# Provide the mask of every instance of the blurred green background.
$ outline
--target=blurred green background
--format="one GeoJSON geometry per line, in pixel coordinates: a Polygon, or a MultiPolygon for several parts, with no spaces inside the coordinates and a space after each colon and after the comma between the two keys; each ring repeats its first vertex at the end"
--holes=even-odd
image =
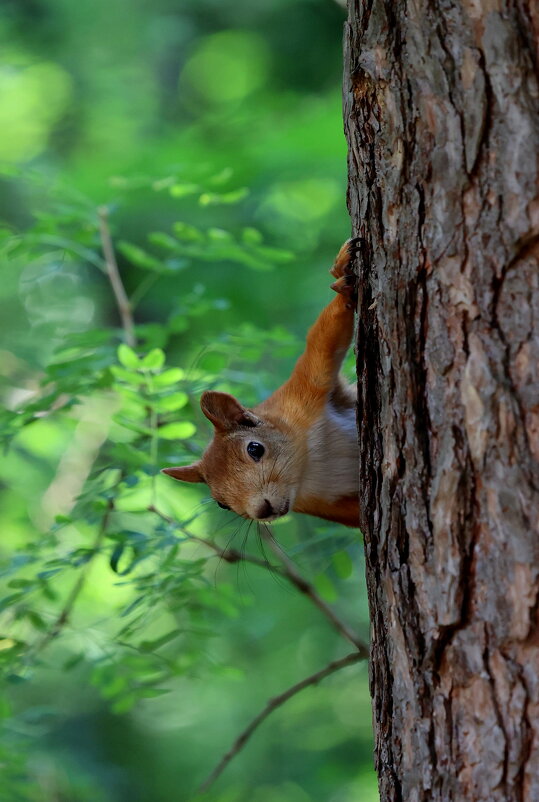
{"type": "MultiPolygon", "coordinates": [[[[350,228],[346,207],[346,150],[341,117],[341,42],[344,10],[332,0],[108,0],[4,0],[0,14],[0,244],[1,250],[0,433],[6,447],[0,464],[1,528],[0,662],[4,670],[1,701],[0,790],[1,802],[156,802],[188,800],[240,732],[271,697],[352,650],[309,602],[274,571],[244,562],[229,565],[192,537],[205,537],[263,559],[261,536],[209,502],[206,486],[185,487],[157,474],[160,466],[190,462],[203,448],[211,432],[197,405],[200,392],[210,386],[236,393],[248,405],[263,399],[287,377],[302,346],[307,328],[330,297],[328,267],[350,228]],[[97,209],[104,206],[125,287],[134,307],[137,340],[133,351],[117,348],[125,337],[103,261],[97,209]]],[[[207,794],[215,802],[371,802],[378,798],[372,763],[371,716],[366,665],[356,664],[304,691],[269,717],[207,794]]],[[[369,634],[360,533],[292,514],[273,528],[276,537],[320,595],[366,640],[369,634]]]]}

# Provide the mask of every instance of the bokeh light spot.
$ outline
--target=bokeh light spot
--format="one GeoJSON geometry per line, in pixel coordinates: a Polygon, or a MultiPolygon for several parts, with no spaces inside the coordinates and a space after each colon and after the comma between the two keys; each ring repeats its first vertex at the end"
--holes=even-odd
{"type": "Polygon", "coordinates": [[[265,84],[269,69],[269,54],[267,45],[263,39],[254,33],[229,30],[206,37],[199,45],[185,66],[180,76],[180,91],[187,91],[212,104],[223,104],[242,100],[265,84]]]}
{"type": "Polygon", "coordinates": [[[0,108],[0,160],[11,162],[25,161],[39,154],[46,146],[51,130],[65,110],[72,94],[72,81],[68,73],[60,66],[51,62],[42,62],[24,66],[4,65],[0,67],[0,94],[2,101],[0,108]]]}

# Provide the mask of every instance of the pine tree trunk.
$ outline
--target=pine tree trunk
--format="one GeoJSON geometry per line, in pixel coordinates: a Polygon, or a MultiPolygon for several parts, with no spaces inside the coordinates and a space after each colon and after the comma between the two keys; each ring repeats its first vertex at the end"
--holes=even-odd
{"type": "Polygon", "coordinates": [[[371,684],[376,735],[376,759],[382,802],[539,801],[539,322],[538,71],[539,7],[534,0],[352,0],[345,32],[345,123],[349,146],[349,205],[355,232],[365,238],[358,267],[360,277],[358,351],[361,525],[364,533],[372,624],[371,684]]]}

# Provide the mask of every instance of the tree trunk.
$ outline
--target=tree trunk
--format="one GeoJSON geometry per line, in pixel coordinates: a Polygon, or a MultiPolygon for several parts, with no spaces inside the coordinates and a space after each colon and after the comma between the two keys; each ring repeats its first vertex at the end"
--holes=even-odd
{"type": "Polygon", "coordinates": [[[351,0],[345,35],[345,123],[349,146],[349,202],[355,233],[365,238],[360,260],[358,354],[361,525],[364,533],[372,627],[371,686],[376,736],[376,762],[382,801],[539,801],[539,344],[538,52],[539,8],[532,0],[351,0]]]}

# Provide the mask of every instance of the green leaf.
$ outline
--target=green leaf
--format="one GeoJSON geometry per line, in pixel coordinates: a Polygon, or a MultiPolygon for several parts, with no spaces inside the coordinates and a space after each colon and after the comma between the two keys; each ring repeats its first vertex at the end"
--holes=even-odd
{"type": "Polygon", "coordinates": [[[126,617],[144,602],[146,601],[146,596],[140,596],[129,604],[127,608],[126,608],[120,613],[120,617],[126,617]]]}
{"type": "Polygon", "coordinates": [[[127,678],[121,675],[117,675],[100,687],[100,692],[103,697],[107,699],[113,698],[122,692],[127,686],[127,678]]]}
{"type": "Polygon", "coordinates": [[[162,646],[168,643],[174,639],[179,636],[181,630],[175,629],[160,637],[153,640],[142,641],[139,647],[141,651],[146,652],[151,652],[155,651],[162,646]]]}
{"type": "Polygon", "coordinates": [[[250,227],[245,227],[242,232],[242,239],[245,244],[250,245],[259,245],[262,241],[262,235],[257,229],[250,227]]]}
{"type": "Polygon", "coordinates": [[[56,524],[68,524],[73,522],[73,520],[70,516],[62,514],[57,514],[54,519],[56,524]]]}
{"type": "Polygon", "coordinates": [[[134,540],[139,542],[132,545],[121,542],[115,547],[111,555],[109,563],[112,570],[120,576],[127,576],[141,560],[145,559],[144,551],[141,549],[140,542],[145,540],[145,536],[140,533],[130,533],[134,538],[134,540]],[[120,561],[124,554],[128,549],[130,553],[130,557],[129,561],[125,567],[120,568],[120,561]]]}
{"type": "Polygon", "coordinates": [[[342,550],[332,554],[332,562],[337,574],[341,579],[345,579],[349,578],[353,570],[353,564],[348,552],[342,550]]]}
{"type": "Polygon", "coordinates": [[[32,610],[28,610],[26,613],[26,617],[31,623],[35,629],[42,632],[47,631],[48,627],[46,623],[43,619],[36,611],[32,610]]]}
{"type": "Polygon", "coordinates": [[[201,231],[193,226],[183,222],[179,221],[173,224],[173,229],[177,237],[184,242],[200,242],[204,241],[204,236],[201,231]]]}
{"type": "Polygon", "coordinates": [[[169,368],[153,378],[153,385],[158,388],[162,388],[171,386],[184,379],[184,371],[179,368],[169,368]]]}
{"type": "Polygon", "coordinates": [[[158,428],[158,434],[160,438],[173,440],[176,439],[185,439],[191,437],[196,431],[196,427],[189,421],[185,421],[181,422],[171,423],[158,428]]]}
{"type": "Polygon", "coordinates": [[[314,583],[315,587],[319,595],[327,602],[335,602],[338,596],[334,586],[330,579],[324,574],[320,574],[315,578],[314,583]]]}
{"type": "Polygon", "coordinates": [[[118,359],[123,366],[127,368],[137,370],[139,367],[139,359],[136,353],[132,348],[125,344],[120,344],[117,350],[118,359]]]}
{"type": "Polygon", "coordinates": [[[233,171],[231,167],[226,167],[218,173],[213,176],[209,179],[209,183],[216,186],[220,186],[224,184],[231,179],[233,175],[233,171]]]}
{"type": "Polygon", "coordinates": [[[189,321],[187,317],[183,314],[177,314],[170,317],[168,323],[169,329],[171,333],[181,333],[185,331],[189,328],[189,321]]]}
{"type": "Polygon", "coordinates": [[[164,248],[168,250],[175,251],[178,249],[178,241],[173,237],[168,234],[161,232],[153,232],[148,235],[148,239],[150,243],[164,248]]]}
{"type": "Polygon", "coordinates": [[[166,271],[166,266],[159,260],[149,254],[140,247],[124,241],[120,241],[117,245],[118,249],[123,256],[128,259],[131,263],[140,268],[162,273],[166,271]]]}
{"type": "Polygon", "coordinates": [[[161,348],[154,348],[143,358],[141,362],[141,366],[143,369],[158,370],[164,365],[165,361],[165,355],[161,348]]]}
{"type": "Polygon", "coordinates": [[[155,407],[157,411],[163,413],[176,411],[184,407],[188,401],[188,395],[183,392],[177,392],[159,399],[155,403],[155,407]]]}
{"type": "Polygon", "coordinates": [[[275,264],[286,264],[293,260],[294,254],[288,250],[280,249],[264,246],[256,248],[256,253],[260,256],[275,264]]]}
{"type": "Polygon", "coordinates": [[[110,560],[110,567],[115,573],[119,573],[118,566],[119,566],[119,562],[123,554],[125,548],[125,544],[119,543],[114,549],[111,555],[110,560]]]}
{"type": "Polygon", "coordinates": [[[22,578],[15,578],[7,583],[7,587],[12,588],[23,588],[32,589],[34,586],[34,582],[28,579],[22,578]]]}
{"type": "Polygon", "coordinates": [[[222,242],[231,242],[233,239],[232,235],[224,229],[216,228],[210,228],[207,233],[210,240],[221,243],[222,242]]]}
{"type": "Polygon", "coordinates": [[[109,369],[114,377],[129,384],[139,387],[143,381],[143,379],[140,374],[131,372],[119,366],[114,365],[109,369]]]}
{"type": "Polygon", "coordinates": [[[170,693],[172,689],[156,688],[146,687],[137,689],[137,697],[144,698],[154,698],[170,693]]]}
{"type": "Polygon", "coordinates": [[[174,176],[166,176],[165,178],[159,179],[154,180],[151,186],[154,191],[158,192],[164,189],[169,188],[177,182],[174,176]]]}
{"type": "Polygon", "coordinates": [[[81,663],[84,659],[84,655],[80,654],[76,654],[67,659],[63,664],[62,668],[65,672],[71,670],[81,663]]]}
{"type": "Polygon", "coordinates": [[[0,611],[7,609],[20,600],[22,595],[21,593],[15,593],[7,596],[1,599],[0,600],[0,611]]]}
{"type": "Polygon", "coordinates": [[[234,204],[244,199],[249,193],[248,188],[244,187],[225,193],[204,193],[200,195],[199,202],[200,206],[205,206],[227,204],[234,204]]]}
{"type": "Polygon", "coordinates": [[[152,437],[154,433],[150,427],[139,424],[132,420],[120,414],[115,414],[112,418],[113,421],[128,430],[147,437],[152,437]]]}
{"type": "Polygon", "coordinates": [[[192,183],[176,183],[170,187],[170,195],[173,197],[180,198],[195,194],[200,191],[200,186],[192,183]]]}
{"type": "Polygon", "coordinates": [[[29,677],[20,675],[13,673],[6,675],[6,680],[11,684],[17,685],[22,684],[28,681],[29,677]]]}
{"type": "Polygon", "coordinates": [[[122,697],[113,704],[112,708],[112,712],[116,714],[121,714],[129,712],[133,707],[137,700],[135,694],[129,694],[122,697]]]}

